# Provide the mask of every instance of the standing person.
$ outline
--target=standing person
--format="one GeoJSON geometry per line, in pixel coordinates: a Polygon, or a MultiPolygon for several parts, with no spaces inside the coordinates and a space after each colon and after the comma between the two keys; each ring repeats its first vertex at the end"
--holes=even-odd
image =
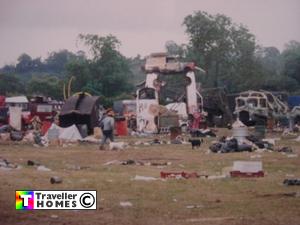
{"type": "Polygon", "coordinates": [[[109,139],[112,143],[114,140],[114,134],[113,136],[114,128],[114,120],[113,115],[114,117],[114,112],[111,110],[107,110],[106,114],[102,120],[101,119],[100,126],[101,127],[103,134],[102,139],[100,145],[100,150],[104,150],[104,144],[105,144],[107,139],[109,139]]]}

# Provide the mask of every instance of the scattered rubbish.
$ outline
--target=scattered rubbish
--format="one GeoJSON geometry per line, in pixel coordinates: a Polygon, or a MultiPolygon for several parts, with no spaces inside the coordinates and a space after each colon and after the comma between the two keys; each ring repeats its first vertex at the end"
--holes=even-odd
{"type": "Polygon", "coordinates": [[[47,172],[52,170],[48,168],[43,165],[39,165],[37,168],[38,171],[42,171],[47,172]]]}
{"type": "Polygon", "coordinates": [[[136,145],[142,145],[144,143],[140,141],[137,141],[133,144],[136,145]]]}
{"type": "Polygon", "coordinates": [[[96,144],[100,144],[101,140],[96,138],[94,138],[96,137],[91,135],[86,137],[82,140],[79,141],[83,143],[84,143],[84,142],[96,144]]]}
{"type": "Polygon", "coordinates": [[[262,167],[262,162],[260,161],[234,161],[233,165],[233,169],[230,172],[231,177],[263,177],[264,175],[264,173],[262,167]]]}
{"type": "Polygon", "coordinates": [[[28,166],[32,166],[36,165],[37,166],[42,165],[40,163],[30,160],[28,160],[27,163],[28,166]]]}
{"type": "Polygon", "coordinates": [[[121,160],[123,161],[118,160],[114,160],[104,163],[103,165],[107,166],[108,165],[130,165],[147,166],[155,166],[159,167],[171,165],[173,163],[169,162],[165,162],[167,161],[161,162],[153,162],[147,161],[147,162],[139,160],[135,160],[130,159],[126,160],[121,160]]]}
{"type": "Polygon", "coordinates": [[[25,133],[23,140],[24,142],[33,143],[34,141],[34,136],[32,131],[29,131],[29,133],[28,131],[26,135],[25,133]]]}
{"type": "Polygon", "coordinates": [[[0,140],[6,142],[6,141],[10,141],[11,140],[10,137],[10,133],[0,133],[0,140]]]}
{"type": "Polygon", "coordinates": [[[293,151],[291,147],[288,147],[284,146],[286,147],[281,147],[277,149],[274,150],[278,152],[292,153],[293,151]]]}
{"type": "Polygon", "coordinates": [[[300,185],[300,179],[285,179],[283,182],[284,185],[289,186],[300,185]]]}
{"type": "Polygon", "coordinates": [[[273,145],[275,145],[277,140],[278,141],[281,139],[279,138],[266,138],[261,140],[264,142],[267,142],[273,145]]]}
{"type": "Polygon", "coordinates": [[[295,140],[295,141],[300,142],[300,136],[298,136],[295,140]]]}
{"type": "Polygon", "coordinates": [[[170,143],[171,144],[183,144],[185,143],[181,140],[176,138],[176,139],[171,140],[170,143]]]}
{"type": "Polygon", "coordinates": [[[183,178],[187,179],[192,178],[200,178],[198,177],[203,176],[207,177],[207,175],[199,175],[198,173],[194,172],[190,173],[182,172],[165,172],[161,171],[160,173],[160,177],[164,179],[168,178],[172,178],[179,179],[183,178]]]}
{"type": "Polygon", "coordinates": [[[10,139],[13,141],[21,141],[23,139],[24,135],[22,131],[11,131],[10,134],[10,139]]]}
{"type": "Polygon", "coordinates": [[[267,148],[265,149],[273,150],[274,144],[273,145],[274,141],[275,140],[267,139],[261,139],[256,136],[253,135],[247,136],[247,140],[253,143],[257,148],[262,149],[267,148]]]}
{"type": "Polygon", "coordinates": [[[120,202],[120,206],[125,207],[131,207],[134,205],[132,203],[128,201],[123,201],[125,202],[120,202]]]}
{"type": "Polygon", "coordinates": [[[109,150],[124,150],[128,145],[127,143],[123,142],[110,142],[109,145],[109,150]]]}
{"type": "Polygon", "coordinates": [[[0,131],[1,135],[3,133],[10,133],[12,129],[13,131],[13,128],[9,125],[7,124],[8,125],[4,125],[0,126],[0,131]]]}
{"type": "Polygon", "coordinates": [[[250,158],[253,159],[262,158],[262,155],[255,154],[257,155],[251,155],[250,158]]]}
{"type": "Polygon", "coordinates": [[[213,217],[209,218],[196,218],[186,219],[187,222],[208,222],[219,221],[230,220],[234,220],[234,218],[232,217],[213,217]]]}
{"type": "Polygon", "coordinates": [[[148,143],[151,145],[159,144],[163,144],[162,143],[159,139],[156,138],[148,143]]]}
{"type": "Polygon", "coordinates": [[[202,208],[204,208],[204,206],[202,205],[187,205],[186,208],[189,209],[202,208]]]}
{"type": "Polygon", "coordinates": [[[300,197],[300,193],[298,192],[291,192],[287,193],[279,193],[269,194],[257,195],[257,197],[300,197]]]}
{"type": "Polygon", "coordinates": [[[298,156],[298,154],[287,154],[286,156],[289,158],[297,158],[298,156]]]}
{"type": "Polygon", "coordinates": [[[16,164],[12,163],[5,159],[0,157],[0,168],[3,170],[8,170],[20,168],[21,167],[16,164]]]}
{"type": "Polygon", "coordinates": [[[297,134],[289,131],[288,129],[287,129],[283,131],[282,135],[282,139],[288,140],[292,139],[296,139],[296,141],[297,141],[299,137],[297,139],[297,134]]]}
{"type": "Polygon", "coordinates": [[[153,166],[167,166],[173,164],[170,162],[151,162],[150,165],[153,166]]]}
{"type": "Polygon", "coordinates": [[[17,169],[21,167],[16,164],[10,162],[5,159],[4,159],[0,157],[0,169],[2,170],[6,170],[17,169]]]}
{"type": "Polygon", "coordinates": [[[238,140],[235,138],[229,138],[223,137],[218,141],[220,142],[213,143],[209,148],[212,152],[217,153],[222,153],[239,152],[246,151],[251,152],[252,150],[252,146],[248,144],[244,143],[239,144],[238,140]]]}
{"type": "Polygon", "coordinates": [[[158,180],[158,178],[145,176],[136,175],[135,177],[130,180],[143,181],[154,181],[158,180]]]}
{"type": "Polygon", "coordinates": [[[136,161],[131,159],[123,161],[120,162],[122,166],[123,165],[144,165],[144,163],[140,161],[136,161]]]}
{"type": "Polygon", "coordinates": [[[48,146],[48,140],[44,137],[42,137],[40,132],[34,131],[33,134],[33,139],[35,144],[39,147],[48,146]]]}
{"type": "Polygon", "coordinates": [[[286,174],[286,177],[295,177],[295,175],[293,174],[286,174]]]}
{"type": "Polygon", "coordinates": [[[66,167],[67,170],[74,170],[78,171],[79,170],[89,169],[92,167],[88,166],[84,166],[74,165],[67,164],[66,167]]]}
{"type": "Polygon", "coordinates": [[[121,163],[121,161],[117,160],[111,160],[113,161],[109,161],[103,164],[104,166],[113,165],[115,164],[120,165],[121,163]]]}
{"type": "Polygon", "coordinates": [[[228,177],[224,174],[222,175],[212,175],[205,177],[210,180],[221,179],[227,178],[228,177]]]}
{"type": "Polygon", "coordinates": [[[50,178],[50,182],[51,184],[55,184],[62,183],[63,179],[62,181],[62,178],[55,176],[50,178]]]}

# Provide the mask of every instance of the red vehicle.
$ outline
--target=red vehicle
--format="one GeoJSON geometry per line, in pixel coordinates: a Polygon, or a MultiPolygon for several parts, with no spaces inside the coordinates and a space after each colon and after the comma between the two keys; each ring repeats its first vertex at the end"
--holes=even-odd
{"type": "Polygon", "coordinates": [[[32,99],[31,99],[29,103],[30,118],[31,120],[34,116],[38,116],[39,117],[41,121],[51,121],[56,114],[61,108],[62,104],[58,104],[60,103],[58,102],[47,101],[45,98],[41,97],[36,97],[32,99]]]}
{"type": "Polygon", "coordinates": [[[47,122],[51,123],[54,117],[61,108],[63,104],[63,102],[49,100],[43,97],[33,97],[30,101],[24,96],[5,98],[5,96],[0,96],[0,124],[7,124],[9,120],[9,115],[8,110],[10,106],[18,106],[22,108],[22,127],[25,128],[31,123],[33,117],[38,116],[41,122],[47,121],[47,122]]]}

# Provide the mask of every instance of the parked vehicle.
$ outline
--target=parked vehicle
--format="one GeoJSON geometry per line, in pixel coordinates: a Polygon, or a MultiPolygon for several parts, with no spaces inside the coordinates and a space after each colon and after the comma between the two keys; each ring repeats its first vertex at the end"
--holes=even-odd
{"type": "Polygon", "coordinates": [[[178,73],[192,71],[196,68],[195,63],[191,62],[180,62],[178,58],[179,57],[167,55],[167,53],[153,53],[147,57],[145,65],[142,69],[143,69],[148,73],[156,72],[161,73],[178,73]]]}

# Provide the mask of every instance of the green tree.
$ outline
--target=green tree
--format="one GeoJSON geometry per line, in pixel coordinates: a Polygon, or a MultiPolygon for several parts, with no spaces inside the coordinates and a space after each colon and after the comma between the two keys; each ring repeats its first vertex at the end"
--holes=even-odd
{"type": "Polygon", "coordinates": [[[182,43],[182,45],[179,45],[175,42],[171,40],[165,43],[165,47],[167,51],[168,54],[177,56],[181,58],[185,56],[185,47],[182,43]]]}
{"type": "Polygon", "coordinates": [[[47,97],[51,97],[57,99],[62,99],[63,90],[62,87],[62,81],[58,78],[54,76],[48,75],[44,75],[46,76],[36,76],[32,78],[29,82],[27,86],[27,90],[28,94],[33,95],[42,95],[47,97]]]}
{"type": "Polygon", "coordinates": [[[66,72],[66,65],[71,62],[79,60],[82,60],[82,56],[78,56],[75,54],[67,50],[60,50],[62,51],[55,52],[51,52],[47,58],[45,60],[45,69],[48,73],[63,74],[66,72]]]}
{"type": "Polygon", "coordinates": [[[222,14],[212,15],[202,11],[198,11],[191,15],[185,17],[183,24],[186,28],[186,32],[189,38],[188,52],[187,57],[196,61],[198,65],[205,69],[207,73],[206,77],[203,81],[205,86],[225,86],[232,91],[238,91],[241,86],[252,83],[252,79],[255,75],[254,71],[255,65],[254,55],[255,49],[255,37],[242,25],[237,25],[232,22],[230,18],[222,14]]]}
{"type": "Polygon", "coordinates": [[[130,77],[133,84],[138,84],[145,80],[146,79],[146,75],[142,68],[145,64],[145,60],[143,57],[142,59],[140,55],[137,55],[136,57],[128,59],[129,65],[130,70],[132,74],[132,77],[130,77]]]}
{"type": "Polygon", "coordinates": [[[6,95],[22,93],[24,92],[24,88],[19,78],[12,74],[0,74],[0,95],[6,95]]]}
{"type": "Polygon", "coordinates": [[[89,49],[92,55],[92,60],[87,60],[83,63],[75,63],[68,65],[68,70],[69,74],[75,76],[76,88],[77,91],[86,91],[92,94],[101,96],[105,99],[117,97],[123,93],[127,93],[132,90],[132,86],[129,82],[129,80],[132,76],[129,66],[129,61],[120,53],[118,49],[121,43],[115,36],[111,35],[102,37],[97,35],[88,34],[86,35],[80,34],[79,38],[89,49]]]}
{"type": "Polygon", "coordinates": [[[16,65],[16,71],[20,73],[24,73],[30,71],[32,68],[32,60],[31,56],[27,55],[29,54],[24,53],[22,54],[18,57],[18,61],[16,65]]]}
{"type": "Polygon", "coordinates": [[[290,41],[285,47],[284,51],[282,52],[283,72],[284,75],[297,81],[299,86],[300,84],[300,42],[294,41],[290,41]]]}

